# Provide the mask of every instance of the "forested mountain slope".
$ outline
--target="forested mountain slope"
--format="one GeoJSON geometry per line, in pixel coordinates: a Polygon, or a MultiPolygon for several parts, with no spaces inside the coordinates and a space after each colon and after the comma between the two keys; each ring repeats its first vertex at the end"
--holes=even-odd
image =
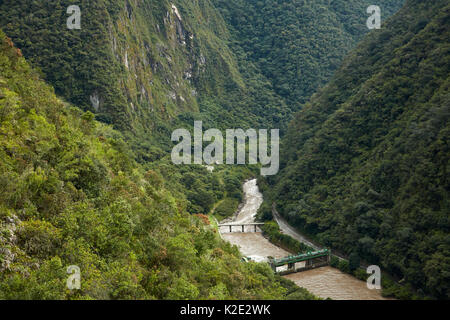
{"type": "Polygon", "coordinates": [[[450,5],[446,0],[410,1],[380,30],[372,31],[347,58],[330,83],[316,94],[291,124],[282,146],[282,170],[271,182],[274,188],[270,196],[285,217],[292,223],[313,235],[324,244],[358,256],[383,268],[424,293],[443,298],[450,298],[450,223],[449,219],[450,205],[449,165],[450,153],[450,95],[449,91],[450,53],[450,5]]]}
{"type": "Polygon", "coordinates": [[[120,133],[94,119],[93,114],[71,106],[56,97],[53,88],[44,83],[25,61],[20,50],[0,30],[0,285],[0,299],[271,299],[283,299],[290,293],[301,299],[313,298],[304,290],[294,289],[284,280],[275,276],[268,265],[241,262],[238,250],[223,242],[209,223],[208,217],[190,215],[187,211],[187,202],[155,171],[145,170],[131,158],[130,152],[120,133]],[[71,264],[81,268],[82,289],[71,291],[66,288],[67,269],[71,264]]]}
{"type": "Polygon", "coordinates": [[[356,44],[368,30],[366,23],[368,17],[367,8],[371,5],[377,4],[381,10],[382,23],[400,8],[405,0],[383,0],[374,2],[370,0],[316,0],[312,1],[298,0],[261,0],[257,1],[239,0],[213,0],[228,23],[233,35],[233,39],[242,52],[238,55],[248,63],[254,64],[271,83],[276,93],[286,102],[289,109],[287,115],[301,107],[318,88],[326,84],[335,70],[339,67],[343,58],[356,44]]]}
{"type": "Polygon", "coordinates": [[[192,1],[188,0],[105,0],[93,1],[83,0],[78,2],[81,12],[81,30],[70,30],[65,26],[70,14],[65,13],[72,1],[66,0],[52,1],[6,0],[0,3],[0,26],[21,50],[26,58],[35,66],[41,69],[47,81],[54,86],[57,94],[74,104],[95,113],[98,120],[113,124],[133,140],[132,147],[139,152],[138,159],[146,161],[158,159],[171,146],[170,135],[174,127],[193,125],[193,119],[204,119],[205,126],[222,128],[245,127],[277,127],[286,107],[274,94],[268,81],[262,79],[257,70],[246,65],[241,73],[236,57],[228,45],[230,35],[226,24],[209,0],[192,1]]]}
{"type": "MultiPolygon", "coordinates": [[[[0,3],[0,26],[33,65],[41,69],[46,80],[55,87],[57,95],[84,109],[94,112],[98,120],[113,124],[130,138],[139,160],[147,161],[160,158],[170,145],[170,133],[174,127],[192,125],[194,119],[203,119],[206,127],[231,128],[235,127],[284,128],[293,110],[297,110],[316,89],[327,81],[344,56],[367,30],[365,23],[368,16],[366,9],[371,3],[365,0],[339,1],[269,0],[265,1],[173,0],[82,0],[77,2],[81,10],[81,30],[71,30],[66,27],[67,8],[74,3],[68,0],[47,1],[5,0],[0,3]]],[[[378,3],[382,8],[383,20],[397,9],[404,0],[383,0],[378,3]]]]}

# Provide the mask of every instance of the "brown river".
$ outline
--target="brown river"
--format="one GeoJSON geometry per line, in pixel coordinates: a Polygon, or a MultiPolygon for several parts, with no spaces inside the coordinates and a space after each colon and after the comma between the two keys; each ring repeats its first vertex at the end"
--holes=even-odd
{"type": "MultiPolygon", "coordinates": [[[[290,274],[284,277],[294,282],[299,286],[305,288],[317,296],[324,298],[330,298],[336,300],[379,300],[386,299],[381,296],[381,290],[371,290],[367,288],[366,283],[356,278],[344,273],[337,269],[328,266],[302,272],[290,274]]],[[[221,227],[220,231],[222,238],[239,247],[242,254],[256,261],[260,262],[267,261],[268,256],[279,258],[289,255],[290,253],[276,246],[263,237],[260,229],[255,234],[253,227],[248,227],[243,234],[241,227],[235,227],[230,234],[229,227],[221,227]]],[[[246,182],[243,187],[244,191],[244,201],[243,205],[236,216],[232,219],[222,222],[237,223],[250,223],[255,221],[255,216],[263,201],[263,197],[254,179],[246,182]]],[[[310,246],[319,249],[316,245],[312,244],[280,217],[276,216],[275,218],[280,227],[281,231],[310,246]]]]}

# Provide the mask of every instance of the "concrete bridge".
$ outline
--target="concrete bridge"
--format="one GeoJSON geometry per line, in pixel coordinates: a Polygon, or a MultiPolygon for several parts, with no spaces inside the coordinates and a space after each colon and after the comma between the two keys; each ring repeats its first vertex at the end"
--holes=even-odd
{"type": "Polygon", "coordinates": [[[253,226],[254,228],[254,232],[257,232],[257,227],[265,224],[263,223],[226,223],[224,224],[218,224],[219,228],[222,227],[229,227],[230,233],[232,232],[232,227],[241,227],[243,234],[245,231],[245,227],[248,226],[253,226]]]}
{"type": "Polygon", "coordinates": [[[304,271],[329,265],[330,262],[331,250],[328,249],[318,250],[318,251],[303,253],[297,255],[293,255],[278,259],[273,258],[269,259],[269,263],[274,272],[277,272],[276,268],[286,265],[288,266],[287,270],[282,271],[277,273],[284,275],[296,272],[304,271]],[[305,261],[305,266],[296,269],[294,264],[305,261]]]}

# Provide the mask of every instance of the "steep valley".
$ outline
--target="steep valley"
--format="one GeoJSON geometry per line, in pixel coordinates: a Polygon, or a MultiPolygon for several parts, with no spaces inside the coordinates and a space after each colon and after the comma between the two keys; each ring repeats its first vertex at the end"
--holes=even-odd
{"type": "Polygon", "coordinates": [[[449,140],[450,7],[447,0],[377,0],[381,13],[381,30],[369,30],[366,24],[371,0],[79,0],[81,28],[67,28],[71,0],[38,1],[2,0],[0,10],[0,299],[206,299],[215,300],[240,299],[370,299],[448,299],[450,295],[450,223],[449,140]],[[203,130],[251,129],[280,129],[279,173],[260,177],[260,164],[229,165],[220,163],[179,165],[172,160],[173,131],[182,128],[194,133],[194,121],[202,121],[203,130]],[[268,256],[280,258],[291,252],[306,250],[307,246],[337,249],[349,260],[327,267],[280,277],[264,262],[268,256]],[[379,265],[384,273],[383,292],[367,290],[364,282],[355,278],[360,262],[379,265]],[[265,222],[265,233],[228,233],[215,227],[215,219],[227,221],[236,211],[240,222],[265,222]],[[67,267],[75,265],[83,271],[81,290],[66,289],[67,267]],[[292,248],[284,250],[274,239],[286,241],[292,248]],[[274,203],[281,216],[272,216],[274,203]],[[242,256],[249,256],[254,261],[242,262],[242,256]]]}

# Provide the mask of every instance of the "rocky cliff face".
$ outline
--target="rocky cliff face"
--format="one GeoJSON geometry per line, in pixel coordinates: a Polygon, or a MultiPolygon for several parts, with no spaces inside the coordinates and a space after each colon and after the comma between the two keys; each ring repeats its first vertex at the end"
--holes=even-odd
{"type": "MultiPolygon", "coordinates": [[[[109,34],[112,50],[117,62],[121,64],[123,72],[125,76],[120,85],[127,99],[127,110],[133,119],[145,118],[155,114],[164,119],[170,119],[182,111],[196,111],[198,107],[196,97],[197,91],[194,82],[194,77],[199,75],[204,60],[193,33],[184,21],[176,6],[170,3],[161,7],[163,15],[158,17],[148,8],[142,6],[136,1],[128,1],[125,9],[120,13],[118,21],[111,23],[111,33],[109,34]]],[[[151,126],[151,124],[133,120],[134,125],[151,126]]]]}

